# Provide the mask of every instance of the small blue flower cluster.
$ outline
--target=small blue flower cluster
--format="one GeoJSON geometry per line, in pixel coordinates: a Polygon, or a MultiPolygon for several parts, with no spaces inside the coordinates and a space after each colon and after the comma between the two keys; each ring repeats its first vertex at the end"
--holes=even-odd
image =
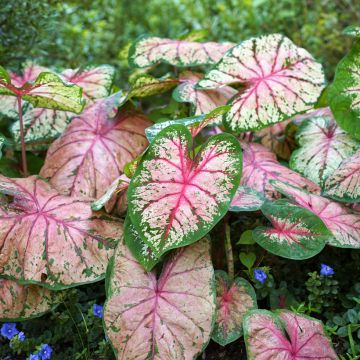
{"type": "Polygon", "coordinates": [[[93,307],[93,312],[94,316],[101,318],[102,318],[103,314],[103,306],[96,304],[94,304],[93,307]]]}
{"type": "MultiPolygon", "coordinates": [[[[22,342],[26,339],[24,332],[20,331],[20,333],[17,328],[15,323],[4,323],[1,327],[0,331],[2,336],[10,340],[16,338],[20,341],[22,342]]],[[[34,354],[36,353],[30,355],[29,360],[47,360],[51,359],[52,354],[53,350],[48,344],[43,344],[41,348],[38,353],[34,354]]]]}
{"type": "Polygon", "coordinates": [[[320,275],[325,276],[331,276],[335,274],[335,271],[331,267],[326,264],[322,264],[324,263],[321,264],[320,275]]]}
{"type": "Polygon", "coordinates": [[[267,276],[266,272],[260,269],[255,269],[254,272],[254,278],[262,284],[266,281],[267,277],[267,276]]]}

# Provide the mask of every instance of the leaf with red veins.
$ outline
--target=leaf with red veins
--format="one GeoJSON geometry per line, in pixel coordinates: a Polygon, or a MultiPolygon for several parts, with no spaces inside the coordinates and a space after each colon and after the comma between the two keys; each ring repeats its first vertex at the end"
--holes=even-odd
{"type": "Polygon", "coordinates": [[[129,64],[134,67],[144,68],[161,63],[165,63],[179,67],[188,67],[193,66],[214,64],[219,61],[226,52],[236,44],[230,43],[223,43],[210,42],[202,43],[183,40],[177,40],[155,37],[141,36],[132,46],[129,51],[129,64]]]}
{"type": "Polygon", "coordinates": [[[215,324],[211,338],[216,342],[223,346],[224,346],[238,339],[243,334],[242,323],[244,316],[249,310],[257,308],[256,295],[254,290],[250,283],[244,279],[237,277],[232,282],[227,273],[220,270],[215,271],[216,281],[216,301],[217,307],[215,324]]]}
{"type": "Polygon", "coordinates": [[[109,273],[107,301],[104,308],[104,319],[106,331],[115,351],[117,358],[125,360],[142,359],[194,359],[206,346],[209,341],[215,314],[214,273],[211,260],[209,243],[205,238],[195,244],[173,252],[164,265],[162,273],[158,279],[155,272],[145,272],[143,268],[135,259],[128,248],[124,244],[119,244],[114,257],[113,265],[109,273]]]}
{"type": "Polygon", "coordinates": [[[50,182],[60,193],[72,196],[83,196],[94,199],[101,197],[116,178],[122,175],[125,164],[134,159],[143,152],[148,144],[144,131],[151,123],[146,117],[139,113],[122,111],[114,116],[114,96],[96,102],[86,109],[82,115],[74,119],[60,138],[55,141],[49,148],[44,165],[40,172],[41,177],[50,178],[50,182]]]}
{"type": "Polygon", "coordinates": [[[100,280],[104,277],[108,261],[113,254],[113,249],[116,243],[123,235],[123,227],[122,223],[99,212],[92,212],[90,201],[80,198],[63,196],[47,183],[35,176],[21,179],[14,179],[0,176],[0,192],[13,195],[13,200],[7,203],[1,202],[0,207],[0,275],[7,278],[15,279],[24,283],[38,283],[49,288],[60,289],[100,280]]]}
{"type": "Polygon", "coordinates": [[[272,181],[272,185],[275,189],[291,199],[300,206],[309,210],[319,217],[331,232],[334,236],[329,238],[328,243],[333,246],[347,248],[360,248],[360,214],[353,212],[341,204],[318,195],[309,193],[301,189],[279,181],[272,181]]]}
{"type": "Polygon", "coordinates": [[[324,186],[325,194],[330,197],[340,201],[351,202],[360,202],[360,148],[355,154],[348,158],[343,160],[339,166],[326,180],[324,186]]]}
{"type": "Polygon", "coordinates": [[[275,154],[260,144],[243,142],[241,145],[243,149],[243,172],[241,181],[241,185],[246,186],[263,194],[269,199],[281,197],[280,195],[269,182],[271,180],[278,180],[286,182],[299,187],[305,188],[312,192],[320,193],[320,187],[316,184],[297,173],[282,165],[277,160],[275,154]]]}
{"type": "Polygon", "coordinates": [[[265,200],[264,195],[255,190],[249,188],[245,186],[239,186],[233,199],[230,206],[229,211],[239,212],[240,211],[256,211],[260,209],[263,204],[265,200]]]}
{"type": "Polygon", "coordinates": [[[198,84],[198,88],[205,89],[212,89],[228,84],[239,83],[245,86],[231,102],[232,108],[224,117],[224,124],[228,129],[237,133],[250,130],[257,130],[285,120],[296,114],[309,110],[316,102],[324,87],[325,80],[321,64],[317,63],[311,55],[304,49],[298,47],[287,38],[279,34],[272,34],[249,39],[229,50],[222,58],[205,76],[198,84]]]}
{"type": "Polygon", "coordinates": [[[22,321],[31,318],[40,316],[53,308],[59,303],[58,298],[58,293],[37,285],[30,284],[28,285],[22,285],[12,280],[0,279],[0,321],[22,321]]]}
{"type": "Polygon", "coordinates": [[[302,123],[296,135],[296,139],[300,146],[300,148],[293,152],[289,164],[292,169],[299,172],[309,179],[323,187],[326,178],[332,174],[340,165],[343,160],[354,154],[360,146],[360,142],[354,139],[347,133],[339,127],[332,117],[314,117],[302,123]]]}
{"type": "Polygon", "coordinates": [[[212,228],[225,214],[239,184],[241,174],[242,158],[239,144],[235,137],[226,133],[213,136],[204,144],[196,156],[192,159],[193,143],[190,131],[184,125],[172,125],[163,130],[155,137],[130,183],[128,191],[129,212],[131,221],[142,238],[153,250],[157,257],[170,249],[190,244],[205,236],[212,228]]]}
{"type": "Polygon", "coordinates": [[[282,360],[289,359],[339,360],[332,346],[331,342],[324,329],[322,322],[316,319],[303,315],[296,314],[286,310],[282,310],[275,313],[265,310],[252,310],[245,316],[244,325],[244,334],[248,360],[282,360]]]}
{"type": "Polygon", "coordinates": [[[179,75],[181,84],[173,91],[173,98],[179,102],[187,102],[192,104],[193,115],[198,115],[207,114],[213,110],[221,106],[226,105],[230,98],[236,95],[237,91],[231,87],[227,86],[212,90],[204,90],[196,89],[196,85],[202,78],[204,74],[186,71],[179,75]]]}
{"type": "Polygon", "coordinates": [[[281,199],[274,202],[266,202],[261,208],[261,210],[271,223],[272,227],[257,227],[253,232],[253,237],[256,242],[268,251],[276,255],[287,258],[297,260],[307,259],[316,255],[323,249],[327,241],[332,237],[331,233],[320,219],[309,210],[297,206],[284,199],[281,199]]]}

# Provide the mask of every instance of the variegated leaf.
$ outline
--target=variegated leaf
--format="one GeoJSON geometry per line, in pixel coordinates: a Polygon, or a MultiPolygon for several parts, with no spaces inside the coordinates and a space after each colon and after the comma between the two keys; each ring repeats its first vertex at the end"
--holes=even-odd
{"type": "Polygon", "coordinates": [[[360,139],[360,67],[360,40],[357,40],[350,51],[340,62],[337,66],[333,83],[329,86],[328,97],[330,107],[338,124],[346,131],[358,139],[360,139]]]}
{"type": "Polygon", "coordinates": [[[0,192],[11,195],[9,202],[0,204],[0,275],[7,278],[14,279],[27,283],[39,283],[44,286],[59,289],[99,280],[103,278],[109,258],[113,255],[113,249],[116,242],[122,237],[123,231],[122,223],[99,212],[95,213],[91,210],[90,201],[75,197],[62,196],[46,182],[34,176],[23,179],[12,179],[0,175],[0,192]]]}
{"type": "Polygon", "coordinates": [[[210,90],[201,90],[196,88],[196,85],[203,76],[204,74],[187,71],[180,74],[180,80],[181,84],[173,91],[173,98],[179,102],[187,102],[192,104],[193,114],[198,115],[206,114],[215,109],[226,104],[230,98],[236,95],[237,91],[227,85],[218,89],[210,90]]]}
{"type": "Polygon", "coordinates": [[[226,43],[223,44],[214,42],[201,43],[182,40],[177,40],[155,37],[142,36],[134,43],[129,52],[129,63],[131,66],[143,68],[158,64],[159,63],[165,63],[179,67],[186,67],[211,64],[216,64],[226,52],[228,50],[236,44],[226,43]]]}
{"type": "Polygon", "coordinates": [[[261,193],[246,186],[239,186],[233,199],[230,206],[229,210],[234,212],[245,211],[255,211],[260,209],[265,200],[265,196],[261,193]]]}
{"type": "Polygon", "coordinates": [[[340,201],[351,202],[360,202],[360,147],[355,154],[347,159],[343,160],[339,167],[326,179],[325,184],[325,194],[335,199],[340,201]]]}
{"type": "Polygon", "coordinates": [[[353,154],[360,146],[360,142],[354,139],[350,136],[338,126],[332,117],[315,117],[302,123],[296,135],[296,139],[301,147],[293,152],[289,163],[291,168],[299,172],[309,179],[322,186],[325,179],[333,173],[339,166],[342,161],[353,154]]]}
{"type": "Polygon", "coordinates": [[[360,26],[354,25],[350,25],[343,30],[343,34],[346,35],[358,38],[359,36],[360,38],[360,26]]]}
{"type": "Polygon", "coordinates": [[[325,81],[322,68],[305,49],[300,48],[295,45],[287,38],[279,34],[271,34],[247,40],[228,51],[214,68],[209,71],[197,86],[202,89],[216,88],[227,84],[240,83],[245,86],[231,102],[232,108],[224,117],[224,124],[228,129],[237,133],[249,130],[257,130],[287,119],[292,116],[310,109],[320,95],[325,81]]]}
{"type": "Polygon", "coordinates": [[[129,212],[132,222],[145,242],[152,248],[155,254],[159,256],[170,249],[186,245],[194,242],[206,235],[211,228],[221,219],[228,209],[232,198],[239,184],[241,172],[241,151],[238,141],[232,136],[228,134],[221,134],[211,137],[202,147],[199,153],[193,159],[191,155],[193,145],[191,133],[184,125],[172,125],[161,131],[154,139],[130,183],[128,191],[129,212]]]}
{"type": "Polygon", "coordinates": [[[243,154],[243,173],[241,181],[241,185],[246,186],[259,192],[269,198],[278,198],[279,194],[268,181],[272,180],[280,180],[301,187],[305,188],[312,192],[320,192],[320,187],[311,181],[301,176],[297,173],[282,165],[277,160],[275,154],[260,144],[242,142],[243,154]]]}
{"type": "Polygon", "coordinates": [[[57,305],[58,292],[55,292],[40,286],[31,284],[29,285],[21,285],[12,280],[0,279],[0,321],[21,321],[29,318],[41,316],[41,315],[50,310],[57,305]]]}
{"type": "Polygon", "coordinates": [[[279,311],[275,313],[265,310],[254,310],[245,315],[244,326],[244,333],[247,352],[247,358],[250,360],[269,360],[312,359],[317,360],[321,359],[334,360],[339,360],[326,333],[323,325],[319,320],[285,310],[279,311]]]}
{"type": "Polygon", "coordinates": [[[215,324],[211,338],[216,342],[223,346],[224,346],[238,339],[243,334],[242,323],[244,316],[249,310],[257,308],[256,295],[254,289],[245,279],[237,277],[232,281],[226,272],[218,270],[215,272],[216,280],[216,301],[217,307],[215,324]]]}
{"type": "Polygon", "coordinates": [[[332,237],[331,233],[320,219],[310,211],[301,207],[296,206],[286,200],[281,199],[274,202],[266,202],[261,208],[261,210],[271,223],[272,227],[257,227],[253,232],[253,237],[256,242],[268,251],[276,255],[296,260],[303,260],[314,256],[320,252],[324,247],[326,242],[332,237]]]}
{"type": "Polygon", "coordinates": [[[151,123],[146,117],[139,113],[122,111],[116,114],[117,95],[112,96],[98,101],[87,108],[81,116],[74,119],[60,138],[53,143],[48,151],[44,165],[40,172],[41,177],[50,178],[50,182],[60,193],[73,196],[85,196],[89,198],[97,199],[103,195],[114,180],[122,174],[125,164],[138,156],[148,146],[144,131],[151,123]]]}
{"type": "Polygon", "coordinates": [[[128,360],[139,359],[175,359],[179,360],[194,359],[206,346],[209,340],[215,313],[214,284],[214,273],[211,261],[208,241],[204,239],[191,246],[177,250],[170,257],[164,265],[162,273],[157,280],[155,272],[145,272],[142,266],[135,260],[125,245],[119,244],[114,259],[114,263],[110,274],[107,301],[105,306],[104,319],[107,334],[112,344],[118,359],[128,360]]]}
{"type": "Polygon", "coordinates": [[[360,213],[355,213],[338,203],[317,195],[309,193],[301,189],[279,181],[272,181],[272,185],[275,189],[288,197],[304,208],[309,210],[319,217],[331,232],[334,236],[329,238],[328,243],[336,247],[353,248],[360,248],[360,213]]]}

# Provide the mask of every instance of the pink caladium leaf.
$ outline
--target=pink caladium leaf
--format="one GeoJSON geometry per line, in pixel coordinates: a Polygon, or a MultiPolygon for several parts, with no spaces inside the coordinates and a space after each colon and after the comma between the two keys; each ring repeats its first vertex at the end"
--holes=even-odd
{"type": "Polygon", "coordinates": [[[233,199],[230,206],[229,210],[234,212],[245,211],[254,211],[259,210],[265,201],[266,200],[265,196],[261,193],[246,186],[239,186],[233,199]]]}
{"type": "Polygon", "coordinates": [[[250,310],[257,308],[256,294],[249,282],[242,278],[237,277],[232,281],[226,272],[219,270],[215,271],[216,281],[216,305],[217,307],[215,325],[211,337],[214,341],[224,346],[238,339],[243,333],[242,322],[245,314],[250,310]]]}
{"type": "Polygon", "coordinates": [[[181,84],[173,91],[173,98],[179,102],[187,102],[192,104],[193,112],[194,115],[199,115],[206,114],[217,108],[226,104],[230,98],[236,95],[237,91],[231,87],[227,86],[212,90],[204,90],[196,89],[196,85],[203,76],[204,74],[187,71],[180,74],[180,80],[181,84]]]}
{"type": "Polygon", "coordinates": [[[89,198],[97,199],[103,195],[114,180],[122,174],[125,164],[138,156],[146,147],[148,143],[144,131],[151,123],[146,117],[139,113],[122,111],[116,114],[117,94],[98,101],[86,109],[82,115],[74,119],[60,138],[53,143],[48,151],[44,165],[40,172],[41,177],[50,178],[50,182],[57,190],[63,194],[74,196],[85,196],[89,198]]]}
{"type": "Polygon", "coordinates": [[[161,131],[154,139],[130,183],[128,190],[129,213],[132,222],[143,239],[153,250],[157,257],[168,250],[195,242],[207,234],[212,227],[224,216],[239,184],[241,174],[242,160],[240,147],[236,138],[229,134],[221,134],[211,137],[201,148],[195,157],[191,156],[193,149],[193,143],[190,131],[184,125],[172,125],[161,131]]]}
{"type": "Polygon", "coordinates": [[[300,146],[300,148],[293,152],[289,163],[291,168],[299,172],[309,179],[323,187],[325,179],[333,173],[339,166],[342,161],[355,153],[360,146],[360,142],[354,139],[337,125],[332,117],[315,117],[305,121],[301,125],[296,135],[296,139],[300,146]]]}
{"type": "Polygon", "coordinates": [[[326,179],[324,187],[326,195],[330,197],[340,201],[351,202],[360,202],[360,147],[355,154],[348,158],[343,160],[337,169],[326,179]]]}
{"type": "Polygon", "coordinates": [[[229,50],[215,66],[205,76],[198,84],[198,88],[205,89],[217,88],[226,84],[239,83],[245,86],[231,102],[232,108],[223,118],[224,124],[229,130],[237,133],[250,130],[257,130],[287,119],[296,114],[310,109],[318,99],[324,86],[325,80],[321,64],[317,63],[305,49],[297,47],[287,38],[279,34],[271,34],[247,40],[229,50]]]}
{"type": "Polygon", "coordinates": [[[248,360],[264,360],[309,359],[320,360],[318,359],[339,360],[326,333],[322,322],[316,319],[303,315],[296,314],[286,310],[282,310],[275,313],[265,310],[252,310],[245,316],[244,323],[244,334],[248,360]]]}
{"type": "Polygon", "coordinates": [[[272,227],[257,227],[253,232],[253,237],[256,242],[268,251],[276,255],[287,258],[297,260],[307,259],[316,255],[323,249],[326,243],[332,235],[323,222],[309,210],[297,206],[283,199],[272,202],[268,201],[262,205],[261,210],[271,223],[272,227]]]}
{"type": "Polygon", "coordinates": [[[271,180],[280,180],[307,189],[312,192],[320,192],[320,187],[311,181],[303,177],[296,172],[291,170],[277,161],[275,154],[260,144],[242,142],[243,154],[243,173],[241,181],[241,185],[246,186],[259,192],[269,198],[278,198],[279,194],[269,182],[271,180]]]}
{"type": "Polygon", "coordinates": [[[55,289],[60,289],[103,279],[109,258],[113,255],[113,249],[116,243],[123,235],[123,226],[120,221],[91,210],[90,201],[81,198],[62,196],[50,185],[44,181],[34,176],[22,179],[14,179],[0,176],[0,192],[11,195],[10,201],[0,203],[0,276],[17,280],[23,283],[36,283],[55,289]]]}
{"type": "Polygon", "coordinates": [[[177,40],[155,37],[141,36],[133,45],[130,49],[129,54],[129,64],[132,66],[142,68],[152,66],[161,63],[165,63],[179,67],[186,67],[202,65],[214,64],[219,61],[226,52],[228,50],[236,44],[230,43],[224,43],[224,44],[213,42],[202,43],[183,40],[177,40]]]}
{"type": "Polygon", "coordinates": [[[352,211],[341,204],[318,195],[309,193],[301,189],[279,181],[272,181],[272,185],[275,189],[291,199],[300,206],[309,210],[319,217],[331,232],[334,236],[329,238],[328,243],[336,247],[351,248],[360,248],[360,214],[352,211]]]}
{"type": "Polygon", "coordinates": [[[104,318],[106,331],[116,353],[117,358],[125,360],[142,359],[194,359],[205,347],[209,341],[215,313],[214,274],[209,249],[209,243],[205,238],[195,244],[173,252],[164,265],[162,272],[158,280],[154,272],[145,272],[143,268],[134,258],[127,247],[120,243],[117,248],[108,281],[107,301],[105,305],[104,318]]]}
{"type": "Polygon", "coordinates": [[[32,284],[26,285],[18,284],[16,281],[4,279],[0,279],[0,321],[20,321],[31,318],[40,316],[55,307],[59,302],[59,292],[55,292],[40,286],[32,284]]]}

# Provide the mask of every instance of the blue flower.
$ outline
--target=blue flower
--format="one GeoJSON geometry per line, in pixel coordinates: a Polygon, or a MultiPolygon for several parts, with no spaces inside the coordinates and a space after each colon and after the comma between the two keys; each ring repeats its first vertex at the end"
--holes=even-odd
{"type": "Polygon", "coordinates": [[[254,275],[255,279],[259,281],[262,285],[264,283],[267,277],[266,271],[265,273],[263,270],[259,269],[255,269],[254,271],[254,275]]]}
{"type": "Polygon", "coordinates": [[[53,350],[48,344],[44,344],[39,352],[39,356],[40,356],[42,360],[47,360],[51,359],[51,355],[53,351],[53,350]]]}
{"type": "Polygon", "coordinates": [[[325,264],[321,264],[320,274],[323,276],[330,276],[335,274],[334,269],[329,266],[325,264]]]}
{"type": "Polygon", "coordinates": [[[38,354],[30,354],[29,360],[41,360],[38,354]]]}
{"type": "Polygon", "coordinates": [[[18,337],[19,341],[23,342],[25,340],[25,336],[24,332],[21,331],[18,335],[18,337]]]}
{"type": "Polygon", "coordinates": [[[93,306],[93,314],[98,317],[101,318],[102,318],[103,314],[103,306],[95,304],[93,306]]]}
{"type": "Polygon", "coordinates": [[[4,323],[1,328],[1,335],[6,338],[10,340],[20,332],[16,329],[16,324],[14,323],[4,323]]]}

